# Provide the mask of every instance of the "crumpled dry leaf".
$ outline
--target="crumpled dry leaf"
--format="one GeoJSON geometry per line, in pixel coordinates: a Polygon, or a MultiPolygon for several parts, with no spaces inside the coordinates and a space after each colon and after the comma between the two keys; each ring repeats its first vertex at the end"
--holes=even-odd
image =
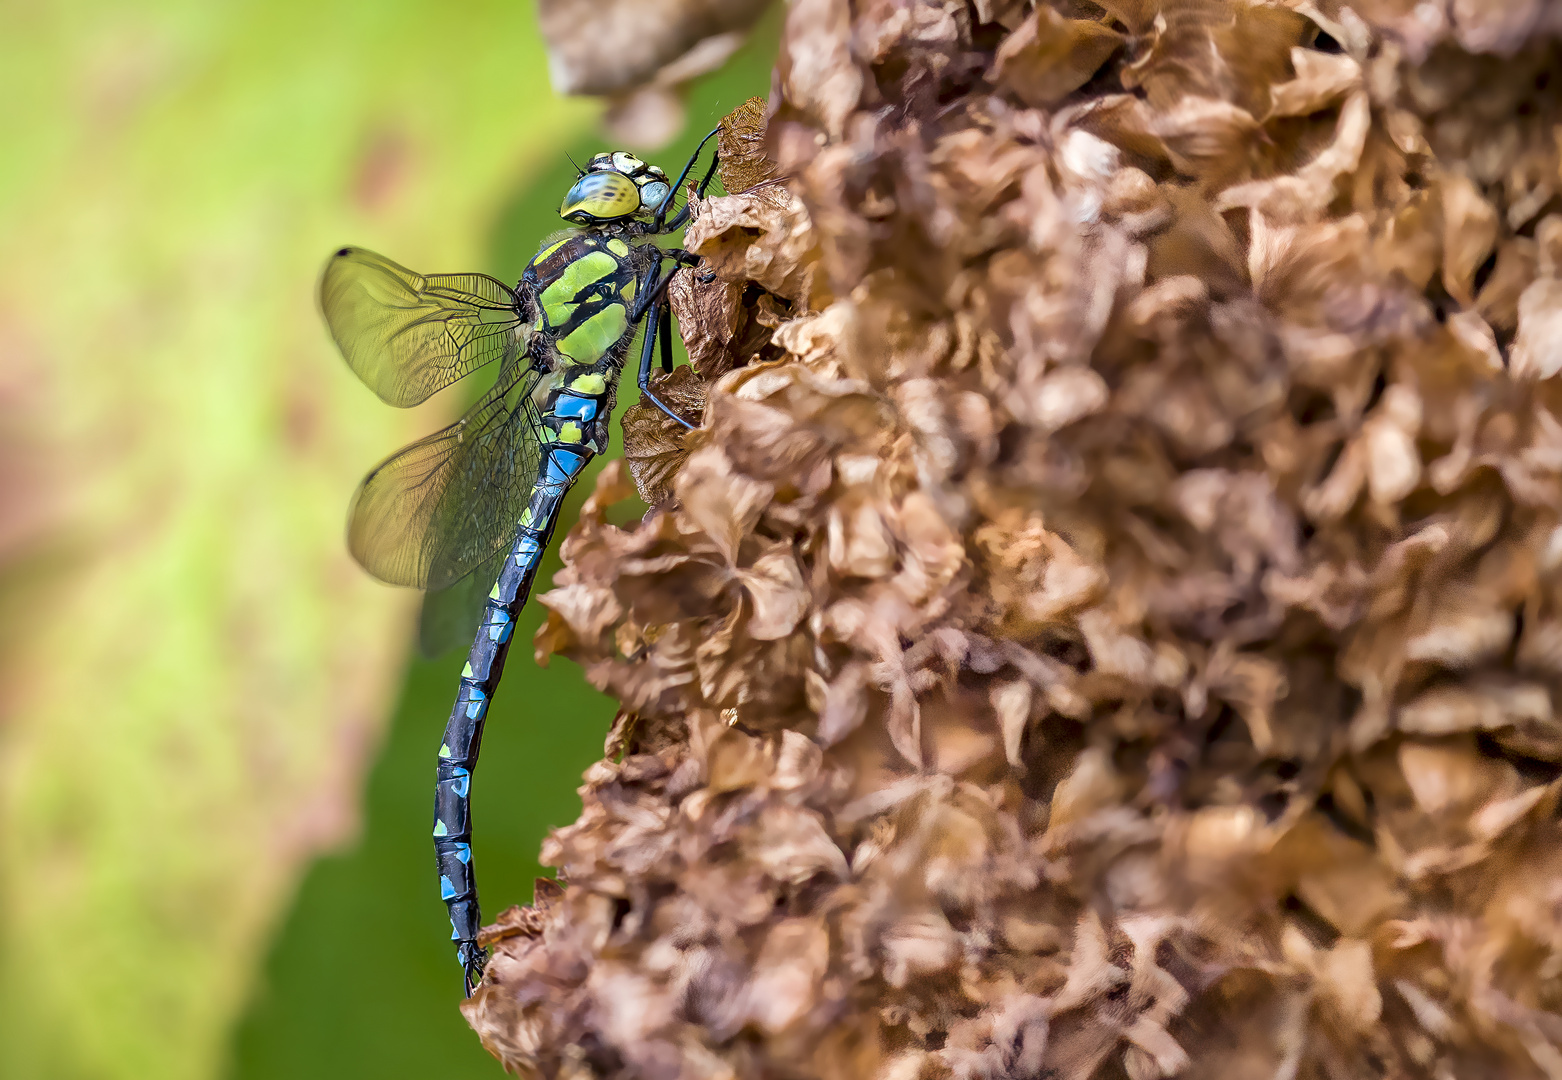
{"type": "MultiPolygon", "coordinates": [[[[624,456],[642,500],[654,507],[670,496],[672,482],[688,453],[685,443],[688,430],[655,405],[642,400],[627,410],[623,417],[625,448],[624,456]]],[[[694,422],[704,411],[707,387],[694,368],[686,365],[677,367],[669,374],[651,377],[650,388],[659,399],[680,416],[694,422]]]]}
{"type": "Polygon", "coordinates": [[[697,214],[685,232],[684,247],[706,260],[703,269],[728,282],[752,282],[790,303],[814,310],[827,305],[829,297],[815,261],[819,243],[805,206],[785,184],[768,181],[741,193],[697,201],[697,214]]]}
{"type": "Polygon", "coordinates": [[[1026,104],[1038,107],[1051,107],[1087,82],[1101,65],[1121,46],[1124,37],[1100,21],[1089,19],[1068,19],[1050,7],[1040,6],[1002,44],[995,55],[994,72],[1000,84],[1026,104]]]}
{"type": "Polygon", "coordinates": [[[630,423],[631,465],[658,508],[632,529],[610,525],[605,506],[627,490],[611,466],[568,539],[538,649],[568,655],[623,706],[607,759],[586,774],[581,819],[551,835],[544,854],[568,884],[495,924],[496,956],[466,1015],[506,1066],[524,1076],[945,1078],[1554,1076],[1562,1056],[1562,835],[1562,352],[1562,154],[1562,22],[1547,4],[1115,0],[1040,4],[804,0],[791,6],[764,142],[777,173],[744,192],[699,202],[687,239],[718,279],[681,275],[671,294],[695,367],[674,384],[703,402],[704,427],[675,440],[642,413],[630,423]]]}
{"type": "Polygon", "coordinates": [[[721,121],[717,143],[718,175],[725,190],[730,194],[740,193],[774,177],[776,173],[775,163],[766,154],[764,145],[766,101],[753,96],[721,121]]]}

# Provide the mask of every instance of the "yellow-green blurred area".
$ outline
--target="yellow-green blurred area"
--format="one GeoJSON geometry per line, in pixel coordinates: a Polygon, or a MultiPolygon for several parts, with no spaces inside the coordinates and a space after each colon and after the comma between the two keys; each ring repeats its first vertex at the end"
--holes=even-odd
{"type": "MultiPolygon", "coordinates": [[[[0,1078],[392,1077],[500,1075],[457,1013],[461,982],[436,884],[429,835],[434,757],[461,659],[412,660],[417,595],[372,583],[344,553],[346,503],[362,472],[400,444],[448,420],[473,393],[462,388],[408,413],[384,407],[348,373],[322,328],[313,293],[326,254],[346,242],[370,247],[424,272],[482,270],[513,281],[556,219],[576,159],[603,148],[596,103],[555,97],[531,5],[520,0],[269,2],[0,2],[0,606],[0,1078]]],[[[538,670],[531,658],[532,605],[492,715],[474,794],[477,864],[486,914],[529,898],[545,831],[575,818],[580,772],[599,755],[612,707],[565,661],[538,670]]],[[[691,88],[687,129],[652,159],[674,169],[722,114],[768,86],[775,12],[746,48],[691,88]]],[[[589,475],[564,510],[567,529],[591,483],[589,475]]]]}

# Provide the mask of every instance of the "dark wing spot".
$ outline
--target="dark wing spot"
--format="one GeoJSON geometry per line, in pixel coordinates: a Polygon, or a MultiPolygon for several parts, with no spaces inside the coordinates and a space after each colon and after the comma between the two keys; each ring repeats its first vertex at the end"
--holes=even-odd
{"type": "Polygon", "coordinates": [[[349,247],[342,247],[336,253],[336,257],[344,257],[348,256],[352,253],[352,249],[349,247]]]}

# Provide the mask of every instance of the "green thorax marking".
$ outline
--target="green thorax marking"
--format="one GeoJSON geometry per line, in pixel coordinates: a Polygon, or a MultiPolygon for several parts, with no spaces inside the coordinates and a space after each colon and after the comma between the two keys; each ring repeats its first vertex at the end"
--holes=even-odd
{"type": "Polygon", "coordinates": [[[625,333],[628,328],[628,310],[622,302],[611,302],[555,343],[558,352],[576,365],[591,365],[604,356],[625,333]]]}
{"type": "Polygon", "coordinates": [[[620,267],[619,261],[606,251],[598,250],[584,255],[567,265],[557,279],[545,288],[539,297],[549,328],[560,329],[567,324],[574,309],[599,296],[602,290],[589,288],[609,278],[616,278],[620,267]]]}
{"type": "Polygon", "coordinates": [[[628,307],[636,295],[638,281],[653,247],[630,244],[617,237],[605,239],[587,232],[547,243],[523,273],[522,283],[536,299],[540,317],[536,330],[551,339],[559,355],[572,366],[589,366],[601,360],[631,331],[628,307]]]}

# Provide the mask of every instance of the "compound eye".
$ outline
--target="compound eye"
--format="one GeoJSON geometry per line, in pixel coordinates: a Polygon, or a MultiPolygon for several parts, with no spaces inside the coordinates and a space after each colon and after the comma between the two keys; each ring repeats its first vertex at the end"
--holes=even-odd
{"type": "Polygon", "coordinates": [[[670,194],[671,190],[670,186],[662,181],[653,181],[641,187],[641,197],[643,205],[652,212],[659,210],[670,194]]]}
{"type": "Polygon", "coordinates": [[[612,167],[627,175],[633,175],[645,167],[645,162],[631,154],[624,152],[615,152],[611,155],[612,167]]]}
{"type": "Polygon", "coordinates": [[[641,207],[640,192],[632,181],[617,172],[589,172],[578,180],[565,196],[559,212],[561,217],[571,220],[580,220],[571,215],[583,213],[597,220],[608,220],[630,216],[641,207]]]}

